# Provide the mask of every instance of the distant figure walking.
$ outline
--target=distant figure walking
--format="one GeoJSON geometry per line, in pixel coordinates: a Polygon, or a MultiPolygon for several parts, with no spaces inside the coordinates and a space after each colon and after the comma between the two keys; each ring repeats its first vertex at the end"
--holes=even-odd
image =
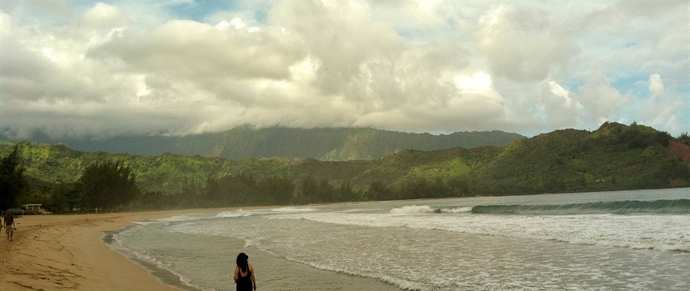
{"type": "Polygon", "coordinates": [[[13,241],[13,235],[14,231],[16,228],[13,215],[8,211],[7,211],[5,215],[4,220],[5,231],[7,235],[7,237],[9,241],[13,241]]]}
{"type": "Polygon", "coordinates": [[[234,273],[234,280],[236,284],[236,291],[252,291],[252,285],[254,290],[256,290],[256,282],[254,272],[252,265],[248,263],[248,257],[245,253],[241,253],[237,256],[236,263],[236,267],[234,273]]]}

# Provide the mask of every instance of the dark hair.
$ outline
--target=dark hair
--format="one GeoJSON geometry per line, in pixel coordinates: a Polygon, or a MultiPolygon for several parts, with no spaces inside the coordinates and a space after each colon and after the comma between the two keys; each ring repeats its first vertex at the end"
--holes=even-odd
{"type": "Polygon", "coordinates": [[[245,253],[242,253],[238,254],[236,261],[237,266],[239,266],[243,272],[246,272],[248,267],[248,257],[245,253]]]}

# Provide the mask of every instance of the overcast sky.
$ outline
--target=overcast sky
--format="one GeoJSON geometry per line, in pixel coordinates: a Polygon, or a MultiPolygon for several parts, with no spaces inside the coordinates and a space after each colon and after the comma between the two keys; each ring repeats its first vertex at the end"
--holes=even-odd
{"type": "Polygon", "coordinates": [[[38,131],[53,137],[109,137],[138,134],[180,135],[228,130],[238,125],[305,127],[368,127],[409,132],[451,133],[456,131],[501,130],[531,135],[567,128],[595,130],[603,121],[645,124],[676,136],[690,130],[690,8],[688,0],[570,1],[411,1],[399,0],[355,1],[203,1],[181,0],[155,1],[128,0],[103,2],[56,0],[2,0],[1,29],[0,132],[14,138],[25,138],[38,131]]]}

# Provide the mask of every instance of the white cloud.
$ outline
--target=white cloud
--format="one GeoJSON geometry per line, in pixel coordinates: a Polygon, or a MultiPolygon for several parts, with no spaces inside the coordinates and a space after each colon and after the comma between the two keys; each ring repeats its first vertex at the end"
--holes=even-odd
{"type": "Polygon", "coordinates": [[[124,26],[129,20],[122,12],[118,7],[117,7],[102,3],[97,3],[95,6],[88,10],[86,12],[82,17],[84,24],[90,27],[97,28],[111,29],[112,28],[124,26]]]}
{"type": "Polygon", "coordinates": [[[321,81],[317,85],[326,95],[335,94],[356,95],[361,84],[352,84],[358,79],[362,65],[373,66],[384,65],[399,57],[404,50],[402,39],[398,36],[391,26],[385,23],[373,21],[366,5],[352,5],[348,2],[342,2],[336,1],[324,3],[319,1],[283,1],[276,5],[268,15],[269,22],[285,28],[289,33],[288,37],[294,37],[294,41],[301,44],[306,53],[321,61],[322,65],[317,73],[321,81]]]}
{"type": "Polygon", "coordinates": [[[109,41],[90,50],[87,55],[94,59],[116,58],[121,60],[133,71],[147,71],[190,78],[216,78],[222,76],[230,76],[240,78],[288,78],[287,68],[304,55],[298,49],[285,46],[268,32],[262,34],[250,33],[235,21],[234,28],[219,30],[210,25],[188,20],[175,20],[162,25],[150,32],[140,33],[129,31],[116,35],[109,41]]]}
{"type": "Polygon", "coordinates": [[[500,76],[519,81],[537,81],[545,79],[552,74],[565,69],[569,59],[578,52],[578,48],[559,26],[551,18],[548,12],[540,9],[521,8],[514,6],[501,5],[484,14],[479,21],[481,26],[478,32],[479,46],[487,56],[493,72],[500,76]]]}
{"type": "Polygon", "coordinates": [[[0,14],[2,105],[0,131],[26,136],[39,129],[48,135],[66,135],[183,134],[225,130],[246,122],[262,126],[281,125],[301,127],[362,126],[409,131],[505,130],[523,132],[549,131],[557,128],[587,126],[607,119],[644,121],[666,130],[681,130],[690,123],[683,113],[687,100],[690,40],[686,5],[673,0],[648,8],[646,3],[605,1],[561,3],[527,1],[509,4],[481,1],[284,1],[243,3],[237,11],[209,11],[203,19],[177,15],[170,7],[185,1],[157,2],[120,0],[87,5],[55,2],[54,11],[25,1],[4,5],[0,14]],[[653,97],[643,104],[636,99],[640,88],[625,83],[644,83],[653,97]]]}
{"type": "Polygon", "coordinates": [[[657,99],[663,94],[664,90],[664,85],[660,75],[656,73],[651,75],[650,74],[649,83],[649,90],[651,94],[652,92],[652,98],[657,99]]]}
{"type": "Polygon", "coordinates": [[[488,92],[492,90],[492,80],[490,75],[484,72],[476,72],[471,75],[459,75],[455,76],[453,80],[455,84],[462,93],[483,93],[488,92]]]}
{"type": "Polygon", "coordinates": [[[4,38],[10,35],[12,31],[12,17],[6,13],[0,12],[0,38],[4,38]]]}
{"type": "Polygon", "coordinates": [[[583,122],[583,106],[579,101],[578,96],[563,87],[555,81],[540,83],[540,91],[539,95],[541,98],[537,106],[539,114],[545,123],[554,128],[558,128],[571,127],[575,125],[581,125],[583,122]]]}
{"type": "Polygon", "coordinates": [[[614,117],[616,111],[628,102],[628,97],[620,93],[616,88],[612,87],[609,80],[601,73],[598,73],[588,77],[585,84],[578,88],[580,99],[587,112],[587,119],[591,122],[595,121],[598,123],[609,120],[614,117]]]}

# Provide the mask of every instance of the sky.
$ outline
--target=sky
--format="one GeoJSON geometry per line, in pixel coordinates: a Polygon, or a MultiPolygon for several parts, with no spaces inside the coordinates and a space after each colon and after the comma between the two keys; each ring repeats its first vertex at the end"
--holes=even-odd
{"type": "Polygon", "coordinates": [[[502,1],[384,0],[222,1],[166,0],[162,1],[118,0],[100,2],[73,0],[2,0],[0,8],[0,133],[19,140],[40,133],[53,138],[105,138],[136,135],[176,136],[227,131],[239,125],[303,127],[366,127],[407,132],[450,133],[460,131],[502,130],[531,136],[566,128],[596,130],[604,121],[644,124],[677,136],[690,130],[690,2],[686,0],[502,1]]]}

